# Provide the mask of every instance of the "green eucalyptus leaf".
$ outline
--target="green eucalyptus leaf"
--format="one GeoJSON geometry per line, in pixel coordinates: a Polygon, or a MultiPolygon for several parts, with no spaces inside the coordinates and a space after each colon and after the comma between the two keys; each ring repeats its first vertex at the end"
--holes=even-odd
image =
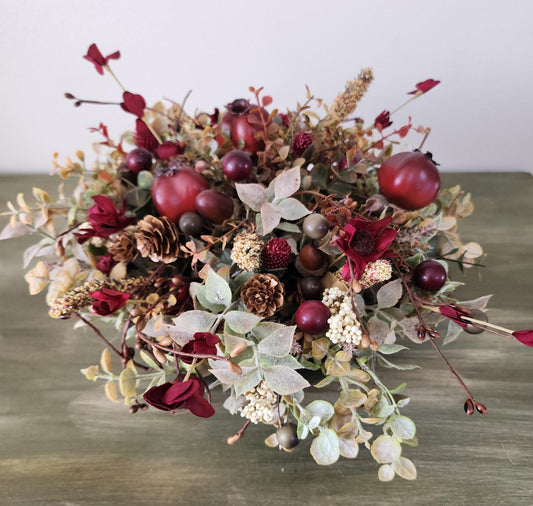
{"type": "Polygon", "coordinates": [[[281,395],[290,395],[310,386],[307,380],[298,373],[289,367],[277,365],[263,370],[264,379],[273,391],[281,395]]]}
{"type": "Polygon", "coordinates": [[[281,217],[286,220],[290,221],[294,221],[302,218],[310,213],[306,206],[298,200],[294,198],[287,198],[280,201],[276,204],[277,209],[281,210],[281,217]]]}
{"type": "Polygon", "coordinates": [[[280,329],[266,337],[258,344],[258,352],[264,355],[268,355],[276,357],[283,357],[289,354],[293,341],[296,326],[288,326],[282,325],[280,329]]]}
{"type": "Polygon", "coordinates": [[[386,308],[391,307],[397,304],[401,297],[403,292],[402,284],[400,279],[397,279],[386,284],[379,289],[376,296],[378,304],[378,308],[386,308]]]}
{"type": "Polygon", "coordinates": [[[208,301],[212,304],[219,304],[225,307],[229,306],[231,304],[232,292],[226,280],[212,270],[210,270],[205,283],[206,290],[205,295],[208,301]]]}
{"type": "Polygon", "coordinates": [[[407,347],[399,344],[394,343],[392,344],[383,344],[379,346],[378,351],[379,352],[386,355],[391,355],[403,350],[410,350],[407,347]]]}
{"type": "Polygon", "coordinates": [[[383,357],[383,356],[379,355],[378,357],[378,361],[383,367],[396,369],[399,370],[412,370],[420,368],[420,366],[412,364],[399,364],[393,363],[383,357]]]}
{"type": "Polygon", "coordinates": [[[310,451],[312,456],[319,465],[330,465],[334,463],[339,459],[340,453],[340,447],[339,438],[333,429],[326,429],[321,431],[319,435],[312,442],[310,451]]]}
{"type": "Polygon", "coordinates": [[[277,357],[266,355],[260,355],[260,363],[263,368],[269,368],[278,365],[289,367],[292,369],[299,369],[303,368],[303,365],[291,355],[287,355],[282,357],[277,357]]]}
{"type": "Polygon", "coordinates": [[[324,424],[328,421],[334,416],[335,412],[333,406],[329,403],[325,401],[319,400],[315,400],[305,407],[307,415],[312,418],[317,417],[319,418],[320,424],[324,424]]]}
{"type": "Polygon", "coordinates": [[[246,311],[230,311],[224,315],[225,320],[231,329],[240,334],[245,334],[251,331],[262,319],[262,318],[246,311]]]}

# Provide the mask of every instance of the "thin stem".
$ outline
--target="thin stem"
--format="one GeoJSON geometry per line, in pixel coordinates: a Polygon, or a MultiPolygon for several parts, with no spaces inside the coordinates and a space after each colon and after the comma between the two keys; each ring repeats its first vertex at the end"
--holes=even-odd
{"type": "Polygon", "coordinates": [[[349,285],[351,305],[352,305],[352,309],[360,326],[362,331],[363,337],[370,337],[367,329],[364,323],[361,318],[358,310],[354,300],[353,282],[355,279],[352,261],[348,256],[347,260],[350,272],[350,280],[349,285]]]}
{"type": "Polygon", "coordinates": [[[109,73],[117,83],[124,93],[126,90],[125,88],[118,79],[117,77],[111,69],[109,65],[106,64],[104,67],[109,73]]]}
{"type": "Polygon", "coordinates": [[[195,370],[197,362],[197,358],[194,358],[192,362],[189,367],[185,377],[183,381],[186,382],[190,377],[193,371],[195,370]]]}
{"type": "Polygon", "coordinates": [[[455,378],[461,386],[467,395],[470,400],[475,404],[476,402],[472,394],[464,382],[459,375],[454,369],[444,355],[437,345],[434,339],[430,338],[429,340],[434,348],[445,363],[451,373],[455,378]]]}
{"type": "Polygon", "coordinates": [[[77,312],[72,313],[76,316],[88,326],[104,341],[106,345],[114,351],[122,360],[123,356],[122,353],[107,339],[97,327],[79,313],[77,312]]]}

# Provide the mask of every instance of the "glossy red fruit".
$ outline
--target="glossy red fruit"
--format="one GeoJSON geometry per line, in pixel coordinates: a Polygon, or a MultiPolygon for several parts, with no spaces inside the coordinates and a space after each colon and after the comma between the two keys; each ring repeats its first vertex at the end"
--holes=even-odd
{"type": "Polygon", "coordinates": [[[447,278],[447,274],[445,268],[440,262],[433,260],[426,260],[417,265],[413,272],[413,281],[416,286],[424,290],[433,292],[440,290],[445,283],[447,278]]]}
{"type": "Polygon", "coordinates": [[[132,172],[137,173],[141,171],[150,171],[152,167],[152,154],[147,150],[143,148],[138,148],[133,150],[126,155],[126,165],[132,172]]]}
{"type": "Polygon", "coordinates": [[[378,180],[381,193],[392,203],[407,210],[416,210],[425,207],[435,199],[440,189],[440,177],[439,172],[429,153],[425,155],[420,152],[416,151],[395,154],[387,159],[379,169],[378,180]]]}
{"type": "Polygon", "coordinates": [[[252,159],[248,153],[240,150],[233,150],[226,154],[222,160],[222,166],[226,177],[232,181],[240,181],[246,179],[251,175],[253,167],[252,159]]]}
{"type": "Polygon", "coordinates": [[[217,141],[220,146],[224,145],[229,137],[232,146],[236,147],[240,147],[241,142],[245,142],[243,150],[254,155],[263,145],[263,141],[256,139],[256,134],[263,129],[260,113],[265,121],[269,118],[266,109],[259,109],[251,105],[248,100],[242,99],[238,99],[227,105],[227,112],[223,115],[220,127],[221,135],[217,135],[217,141]]]}
{"type": "Polygon", "coordinates": [[[300,305],[295,314],[295,321],[300,330],[306,333],[313,334],[323,334],[328,328],[328,320],[331,316],[329,308],[319,300],[308,300],[300,305]]]}
{"type": "Polygon", "coordinates": [[[182,165],[177,168],[155,178],[152,184],[151,191],[154,204],[157,212],[161,215],[166,217],[177,224],[182,214],[186,212],[196,212],[196,199],[199,193],[209,188],[209,185],[203,176],[197,173],[192,168],[182,165]]]}
{"type": "Polygon", "coordinates": [[[203,191],[197,195],[195,203],[197,212],[205,219],[215,224],[220,224],[232,216],[234,208],[234,203],[232,198],[228,195],[214,190],[209,189],[203,191]]]}

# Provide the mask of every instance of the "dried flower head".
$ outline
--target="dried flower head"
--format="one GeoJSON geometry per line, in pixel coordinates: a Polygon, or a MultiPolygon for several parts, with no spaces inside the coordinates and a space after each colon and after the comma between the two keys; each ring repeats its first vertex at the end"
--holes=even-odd
{"type": "Polygon", "coordinates": [[[261,252],[263,245],[256,233],[252,233],[245,231],[241,232],[235,237],[233,247],[231,253],[231,260],[240,268],[247,271],[251,271],[259,268],[260,262],[261,252]]]}
{"type": "Polygon", "coordinates": [[[322,302],[329,308],[332,315],[328,320],[329,328],[326,335],[332,343],[336,344],[340,343],[357,345],[361,342],[362,336],[361,326],[353,310],[352,305],[351,296],[347,291],[343,291],[336,287],[324,290],[322,302]]]}
{"type": "Polygon", "coordinates": [[[344,91],[337,96],[330,109],[330,118],[335,121],[344,119],[355,110],[359,102],[364,95],[373,79],[373,72],[371,68],[362,69],[357,78],[348,82],[344,91]]]}
{"type": "Polygon", "coordinates": [[[359,281],[363,290],[373,285],[390,279],[392,275],[392,267],[391,262],[385,259],[379,259],[366,265],[365,269],[359,281]]]}

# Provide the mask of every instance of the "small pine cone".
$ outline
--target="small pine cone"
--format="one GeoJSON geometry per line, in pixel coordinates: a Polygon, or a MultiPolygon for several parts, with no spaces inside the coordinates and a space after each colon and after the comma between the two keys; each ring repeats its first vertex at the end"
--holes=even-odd
{"type": "Polygon", "coordinates": [[[248,281],[244,283],[241,289],[241,299],[248,311],[262,317],[269,317],[275,314],[283,306],[284,300],[284,286],[274,274],[254,274],[248,281]]]}
{"type": "Polygon", "coordinates": [[[289,244],[284,238],[271,238],[263,248],[261,254],[261,265],[264,270],[285,269],[290,263],[292,252],[289,244]]]}
{"type": "Polygon", "coordinates": [[[131,233],[123,231],[119,233],[113,243],[108,247],[108,251],[112,256],[115,261],[122,262],[128,262],[134,260],[138,253],[136,246],[136,241],[134,235],[131,233]]]}
{"type": "Polygon", "coordinates": [[[178,257],[180,245],[178,241],[179,233],[177,227],[169,220],[165,217],[157,218],[151,215],[146,215],[138,224],[139,231],[135,234],[137,248],[142,257],[146,257],[155,262],[173,263],[178,257]]]}

